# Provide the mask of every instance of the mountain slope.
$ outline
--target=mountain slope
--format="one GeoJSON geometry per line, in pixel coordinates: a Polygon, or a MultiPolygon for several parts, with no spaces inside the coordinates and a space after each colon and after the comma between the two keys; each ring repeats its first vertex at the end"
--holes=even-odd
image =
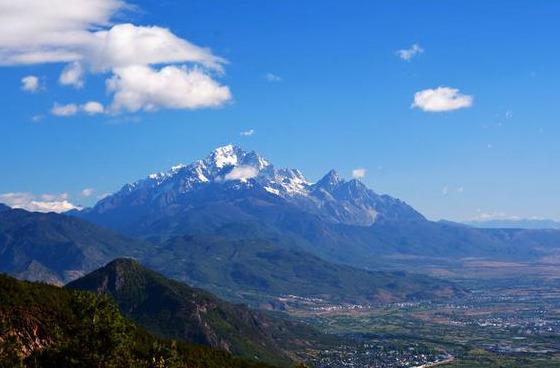
{"type": "Polygon", "coordinates": [[[369,271],[331,263],[298,248],[291,248],[286,244],[278,246],[274,239],[234,239],[226,234],[222,236],[188,236],[173,238],[155,249],[154,253],[144,259],[147,265],[172,277],[212,290],[233,300],[240,300],[268,307],[267,303],[277,303],[279,297],[289,295],[312,298],[320,298],[333,303],[367,303],[440,298],[460,295],[464,291],[445,281],[420,275],[403,272],[393,272],[369,271]]]}
{"type": "Polygon", "coordinates": [[[97,226],[77,218],[53,213],[38,213],[17,209],[0,211],[0,272],[6,272],[23,279],[47,281],[51,283],[62,284],[104,264],[116,257],[122,255],[134,256],[137,249],[142,248],[142,243],[119,235],[113,231],[97,226]]]}
{"type": "Polygon", "coordinates": [[[253,367],[265,367],[264,364],[248,362],[234,357],[224,352],[187,344],[159,339],[145,332],[123,317],[114,303],[105,297],[97,296],[92,293],[60,288],[42,284],[19,281],[0,274],[0,359],[0,367],[35,367],[39,368],[58,367],[83,367],[87,368],[108,367],[136,368],[161,367],[173,368],[186,367],[194,368],[253,367]]]}
{"type": "Polygon", "coordinates": [[[129,259],[119,259],[67,285],[68,288],[87,290],[110,296],[115,300],[123,312],[138,323],[160,336],[177,339],[222,349],[237,355],[282,365],[293,360],[291,352],[317,346],[320,339],[328,339],[306,325],[270,317],[259,312],[253,311],[242,305],[234,305],[221,300],[209,293],[166,278],[143,267],[138,263],[129,259]]]}

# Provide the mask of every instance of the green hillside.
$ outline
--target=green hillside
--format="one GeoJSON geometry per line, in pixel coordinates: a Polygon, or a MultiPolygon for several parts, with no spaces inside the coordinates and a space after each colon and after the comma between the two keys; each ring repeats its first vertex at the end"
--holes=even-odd
{"type": "Polygon", "coordinates": [[[117,259],[106,266],[83,277],[67,285],[66,287],[93,291],[111,296],[117,303],[124,314],[157,335],[168,338],[179,339],[224,350],[236,355],[285,366],[297,360],[296,353],[304,351],[306,348],[317,347],[324,342],[335,341],[334,337],[326,336],[303,324],[273,317],[250,309],[243,305],[235,305],[221,300],[207,292],[167,278],[143,267],[138,263],[130,259],[117,259]]]}
{"type": "MultiPolygon", "coordinates": [[[[237,238],[228,234],[223,236],[186,236],[174,238],[155,248],[144,259],[147,266],[170,277],[190,283],[212,291],[231,300],[239,300],[252,303],[251,297],[255,297],[257,302],[266,302],[278,296],[290,294],[306,297],[320,298],[333,302],[353,302],[358,303],[399,301],[451,297],[465,292],[452,283],[426,276],[404,272],[394,272],[370,271],[328,262],[300,248],[289,246],[281,240],[261,238],[237,238]]],[[[247,237],[253,234],[246,230],[247,237]]]]}
{"type": "Polygon", "coordinates": [[[116,304],[106,297],[87,292],[60,288],[43,284],[17,280],[0,274],[0,368],[30,367],[53,368],[79,367],[90,368],[164,368],[221,368],[226,367],[237,368],[266,368],[266,364],[254,363],[236,358],[225,352],[212,349],[154,337],[123,317],[116,304]]]}

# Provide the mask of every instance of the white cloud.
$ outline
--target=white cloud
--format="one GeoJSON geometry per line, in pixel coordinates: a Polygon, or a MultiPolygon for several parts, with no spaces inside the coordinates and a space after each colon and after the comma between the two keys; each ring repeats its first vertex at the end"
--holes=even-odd
{"type": "Polygon", "coordinates": [[[442,195],[444,195],[444,196],[448,194],[449,192],[449,188],[448,186],[444,186],[442,189],[442,195]]]}
{"type": "Polygon", "coordinates": [[[4,203],[13,208],[19,208],[36,212],[64,212],[74,209],[78,209],[80,208],[69,201],[69,197],[67,193],[57,194],[47,194],[37,195],[25,192],[18,192],[16,193],[8,193],[0,194],[0,203],[4,203]]]}
{"type": "Polygon", "coordinates": [[[254,129],[250,129],[245,131],[240,132],[240,135],[243,136],[252,136],[255,132],[255,130],[254,129]]]}
{"type": "Polygon", "coordinates": [[[413,44],[412,46],[407,49],[401,49],[396,52],[396,53],[402,60],[409,61],[416,56],[424,52],[424,50],[421,46],[417,44],[413,44]]]}
{"type": "Polygon", "coordinates": [[[63,105],[55,103],[52,109],[51,108],[51,113],[56,116],[67,117],[73,116],[81,112],[86,113],[90,115],[100,114],[105,112],[104,106],[100,103],[96,101],[89,101],[84,104],[80,105],[75,103],[71,103],[63,105]]]}
{"type": "Polygon", "coordinates": [[[131,24],[112,24],[113,16],[129,7],[124,1],[118,0],[22,0],[18,1],[0,0],[0,65],[10,65],[52,63],[68,63],[58,79],[62,85],[69,85],[79,88],[83,86],[85,73],[112,73],[108,83],[109,91],[114,93],[112,107],[114,111],[156,110],[160,108],[195,109],[222,105],[231,99],[229,88],[216,82],[213,75],[221,75],[226,60],[214,55],[208,48],[200,47],[174,34],[168,29],[156,26],[138,26],[131,24]],[[145,83],[133,79],[147,77],[149,81],[145,83]],[[139,90],[144,87],[155,88],[155,90],[139,90]]]}
{"type": "Polygon", "coordinates": [[[51,113],[56,116],[67,117],[72,116],[78,113],[79,108],[77,104],[72,103],[70,104],[62,105],[55,103],[52,109],[51,108],[51,113]]]}
{"type": "Polygon", "coordinates": [[[109,25],[111,17],[119,10],[124,8],[125,4],[119,0],[52,0],[48,1],[38,0],[0,0],[0,64],[27,64],[51,62],[67,62],[79,60],[83,57],[84,50],[95,42],[95,35],[90,30],[109,25]]]}
{"type": "Polygon", "coordinates": [[[181,63],[187,62],[200,64],[210,69],[221,71],[225,60],[212,54],[209,49],[200,47],[178,37],[167,29],[155,26],[147,27],[128,24],[118,24],[108,30],[100,31],[94,33],[97,42],[89,52],[91,57],[89,61],[95,69],[105,70],[136,65],[147,65],[181,63]]]}
{"type": "Polygon", "coordinates": [[[256,177],[258,175],[258,171],[255,167],[242,165],[240,166],[234,167],[230,172],[225,175],[224,179],[227,180],[236,180],[245,181],[252,178],[256,177]]]}
{"type": "Polygon", "coordinates": [[[63,85],[69,85],[74,87],[78,89],[84,87],[84,72],[83,67],[81,63],[76,61],[67,65],[63,70],[59,78],[59,83],[63,85]]]}
{"type": "Polygon", "coordinates": [[[86,113],[91,115],[104,113],[104,106],[100,103],[96,101],[90,101],[80,106],[80,109],[86,113]]]}
{"type": "Polygon", "coordinates": [[[85,197],[89,197],[94,194],[95,190],[96,189],[90,188],[85,188],[80,192],[81,196],[85,197]]]}
{"type": "Polygon", "coordinates": [[[36,92],[39,90],[40,86],[40,82],[38,77],[33,75],[29,75],[24,77],[21,79],[22,87],[21,85],[22,90],[29,92],[36,92]]]}
{"type": "Polygon", "coordinates": [[[468,95],[461,94],[459,90],[457,89],[445,87],[439,87],[435,89],[427,89],[416,93],[414,97],[414,101],[411,107],[414,108],[419,108],[424,111],[429,112],[439,112],[455,110],[472,106],[473,102],[473,97],[468,95]]]}
{"type": "Polygon", "coordinates": [[[135,112],[140,110],[153,111],[163,108],[180,109],[194,109],[206,107],[219,107],[232,98],[229,88],[219,84],[198,68],[192,68],[172,66],[166,66],[158,70],[148,66],[135,65],[114,69],[115,74],[107,83],[107,89],[115,94],[110,110],[114,112],[123,111],[135,112]]]}
{"type": "Polygon", "coordinates": [[[283,79],[279,76],[275,74],[271,73],[266,73],[264,76],[265,80],[266,80],[269,82],[281,82],[282,80],[283,79]]]}
{"type": "Polygon", "coordinates": [[[355,178],[361,178],[365,177],[366,173],[366,169],[362,168],[357,168],[352,170],[352,176],[355,178]]]}

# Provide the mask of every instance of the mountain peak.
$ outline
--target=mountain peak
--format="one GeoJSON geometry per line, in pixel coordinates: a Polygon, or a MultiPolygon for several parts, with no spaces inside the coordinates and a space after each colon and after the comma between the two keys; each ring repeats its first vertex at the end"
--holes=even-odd
{"type": "Polygon", "coordinates": [[[340,177],[340,175],[333,169],[331,169],[326,175],[315,184],[316,187],[319,187],[327,190],[331,190],[338,186],[339,184],[344,183],[344,179],[340,177]]]}
{"type": "Polygon", "coordinates": [[[121,266],[132,267],[136,267],[140,266],[141,267],[140,263],[136,260],[132,258],[122,257],[124,258],[117,258],[106,264],[106,266],[102,268],[112,268],[121,266]]]}
{"type": "Polygon", "coordinates": [[[212,151],[208,158],[217,168],[222,168],[226,166],[236,166],[239,162],[242,157],[247,153],[240,148],[231,144],[218,147],[212,151]]]}

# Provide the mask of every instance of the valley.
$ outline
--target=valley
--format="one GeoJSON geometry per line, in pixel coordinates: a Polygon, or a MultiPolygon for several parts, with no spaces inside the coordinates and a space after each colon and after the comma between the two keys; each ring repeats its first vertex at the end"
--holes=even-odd
{"type": "Polygon", "coordinates": [[[469,296],[441,302],[431,301],[377,305],[327,305],[293,304],[289,313],[311,323],[323,331],[351,337],[362,342],[349,353],[349,347],[342,346],[325,354],[319,354],[314,362],[316,367],[409,367],[454,358],[440,366],[459,367],[553,367],[560,366],[560,294],[556,283],[541,279],[510,278],[501,282],[474,280],[463,281],[473,290],[469,296]]]}

